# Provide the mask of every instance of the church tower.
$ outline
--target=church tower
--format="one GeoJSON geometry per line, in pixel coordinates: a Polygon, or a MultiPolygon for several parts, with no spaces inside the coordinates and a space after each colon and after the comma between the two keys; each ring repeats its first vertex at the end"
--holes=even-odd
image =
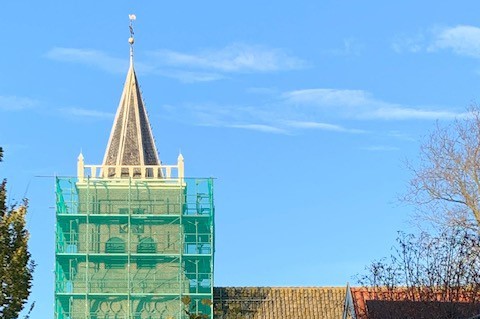
{"type": "Polygon", "coordinates": [[[77,164],[77,178],[56,177],[56,250],[55,273],[55,319],[149,319],[154,318],[177,319],[188,318],[189,314],[203,314],[207,318],[213,318],[213,280],[214,226],[213,183],[211,178],[185,178],[184,161],[181,153],[175,165],[164,165],[160,161],[135,71],[133,49],[134,42],[132,24],[135,16],[130,14],[130,64],[103,161],[101,165],[88,165],[80,153],[77,164]]]}

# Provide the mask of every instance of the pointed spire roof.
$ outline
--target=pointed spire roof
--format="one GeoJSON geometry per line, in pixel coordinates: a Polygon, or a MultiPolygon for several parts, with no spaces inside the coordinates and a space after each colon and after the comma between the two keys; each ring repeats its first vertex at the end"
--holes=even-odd
{"type": "Polygon", "coordinates": [[[133,58],[133,30],[130,25],[131,35],[129,39],[130,47],[130,64],[119,105],[118,107],[103,161],[103,166],[127,166],[159,165],[160,163],[155,143],[146,111],[141,94],[134,67],[133,58]]]}

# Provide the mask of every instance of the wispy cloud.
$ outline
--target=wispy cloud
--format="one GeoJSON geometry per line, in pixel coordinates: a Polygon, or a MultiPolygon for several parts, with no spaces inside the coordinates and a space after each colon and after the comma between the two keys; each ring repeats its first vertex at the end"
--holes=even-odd
{"type": "Polygon", "coordinates": [[[334,55],[341,56],[357,56],[361,54],[364,49],[365,45],[358,40],[359,39],[351,38],[345,38],[342,42],[342,46],[339,48],[327,51],[327,53],[334,55]]]}
{"type": "MultiPolygon", "coordinates": [[[[232,73],[262,73],[298,69],[305,67],[307,62],[288,54],[284,50],[258,45],[232,44],[223,48],[203,50],[195,53],[187,53],[170,50],[159,50],[147,52],[147,59],[140,62],[136,61],[136,70],[140,73],[156,74],[177,79],[185,83],[214,81],[226,78],[232,73]]],[[[124,73],[128,63],[127,59],[122,59],[111,56],[105,52],[99,50],[80,48],[55,47],[46,53],[47,58],[58,61],[88,65],[112,73],[124,73]]]]}
{"type": "Polygon", "coordinates": [[[313,114],[319,114],[328,112],[330,115],[335,114],[342,117],[358,119],[383,120],[440,119],[452,119],[461,115],[453,111],[402,106],[398,104],[383,101],[374,97],[371,93],[361,90],[352,90],[332,89],[319,88],[313,89],[296,90],[284,93],[283,96],[286,102],[301,107],[309,107],[309,112],[313,114]]]}
{"type": "Polygon", "coordinates": [[[268,119],[269,111],[259,108],[241,106],[206,104],[187,104],[179,106],[164,105],[162,113],[170,119],[200,126],[219,127],[231,128],[258,131],[263,133],[284,134],[289,134],[291,133],[287,126],[278,124],[278,121],[268,119]]]}
{"type": "Polygon", "coordinates": [[[70,107],[66,108],[63,108],[59,109],[62,113],[68,115],[78,117],[84,117],[102,119],[111,119],[115,116],[114,115],[113,113],[103,112],[95,110],[82,108],[74,107],[70,107]]]}
{"type": "Polygon", "coordinates": [[[290,131],[281,128],[269,125],[261,124],[233,124],[229,125],[226,125],[233,128],[238,128],[243,129],[252,130],[269,133],[282,134],[288,134],[289,132],[290,131]]]}
{"type": "Polygon", "coordinates": [[[414,53],[423,52],[437,52],[441,50],[449,50],[458,55],[467,56],[475,58],[480,58],[480,28],[469,25],[458,25],[451,27],[435,27],[425,31],[420,31],[416,34],[408,36],[404,35],[396,37],[392,43],[392,47],[397,53],[408,52],[414,53]]]}
{"type": "Polygon", "coordinates": [[[411,35],[406,35],[396,36],[393,40],[391,46],[394,51],[398,53],[404,53],[402,52],[412,53],[422,52],[425,48],[426,40],[426,34],[423,32],[418,32],[417,34],[411,35]]]}
{"type": "MultiPolygon", "coordinates": [[[[318,88],[312,89],[297,90],[280,93],[275,90],[267,90],[268,99],[254,106],[236,105],[198,104],[188,104],[176,106],[164,106],[164,112],[170,114],[170,118],[174,120],[180,120],[198,125],[247,129],[270,133],[285,134],[294,134],[301,131],[324,131],[347,134],[374,134],[375,132],[363,129],[365,121],[393,121],[450,119],[466,116],[462,113],[438,108],[427,108],[406,106],[381,100],[364,90],[349,90],[318,88]]],[[[411,142],[411,137],[399,131],[380,133],[384,136],[411,142]]],[[[263,89],[259,92],[264,93],[263,89]]]]}
{"type": "Polygon", "coordinates": [[[184,121],[188,123],[194,123],[198,125],[205,126],[223,127],[245,129],[258,131],[266,133],[283,134],[293,134],[300,131],[307,130],[329,131],[331,132],[353,134],[362,134],[367,132],[365,130],[350,128],[332,123],[306,120],[302,119],[310,116],[306,110],[301,111],[291,109],[290,106],[281,101],[276,104],[264,104],[253,107],[253,106],[218,105],[212,104],[190,104],[176,107],[168,106],[164,106],[164,112],[169,114],[171,119],[184,121]]]}
{"type": "Polygon", "coordinates": [[[354,129],[346,128],[342,126],[333,124],[317,122],[307,121],[286,121],[285,124],[291,128],[308,129],[314,129],[328,131],[339,132],[359,134],[367,133],[367,131],[358,129],[354,129]]]}
{"type": "Polygon", "coordinates": [[[440,29],[435,32],[433,42],[429,45],[428,49],[432,51],[443,49],[450,49],[456,54],[468,56],[476,58],[480,58],[480,28],[466,25],[460,25],[453,27],[440,29]]]}
{"type": "Polygon", "coordinates": [[[181,82],[185,83],[206,82],[214,81],[219,80],[225,78],[225,76],[221,74],[217,73],[209,72],[196,72],[180,70],[160,70],[155,72],[166,77],[177,79],[181,82]]]}
{"type": "Polygon", "coordinates": [[[436,110],[418,109],[412,108],[393,105],[387,105],[367,112],[362,115],[368,118],[375,118],[389,120],[409,120],[413,119],[424,120],[447,119],[452,119],[462,117],[464,113],[458,113],[446,110],[436,110]]]}
{"type": "Polygon", "coordinates": [[[178,120],[203,126],[224,127],[254,130],[264,132],[282,134],[286,134],[288,130],[285,129],[285,125],[282,126],[268,107],[258,107],[231,105],[219,105],[210,103],[208,104],[187,104],[180,106],[173,107],[169,105],[163,106],[164,112],[168,114],[171,119],[178,120]]]}
{"type": "Polygon", "coordinates": [[[373,100],[368,92],[360,90],[344,90],[336,89],[317,88],[313,89],[306,89],[290,91],[283,94],[286,100],[293,103],[304,104],[311,104],[327,106],[355,106],[367,104],[373,100]]]}
{"type": "Polygon", "coordinates": [[[55,47],[46,53],[47,58],[58,61],[83,64],[95,67],[111,73],[120,73],[124,72],[128,62],[126,59],[113,58],[104,52],[98,50],[75,48],[55,47]]]}
{"type": "Polygon", "coordinates": [[[177,67],[210,70],[212,70],[223,73],[264,72],[271,72],[296,69],[302,68],[306,66],[306,62],[300,59],[290,55],[280,49],[270,48],[264,46],[256,45],[238,44],[232,44],[220,49],[209,49],[194,53],[186,53],[169,50],[158,50],[149,54],[156,59],[159,64],[177,67]]]}
{"type": "Polygon", "coordinates": [[[413,142],[411,141],[416,141],[416,139],[410,135],[404,132],[399,131],[397,130],[393,130],[395,131],[390,131],[385,134],[386,136],[395,138],[396,139],[404,141],[408,141],[413,142]]]}
{"type": "Polygon", "coordinates": [[[35,100],[30,98],[25,97],[11,96],[0,96],[0,110],[7,111],[18,111],[31,108],[36,106],[39,102],[35,100]]]}

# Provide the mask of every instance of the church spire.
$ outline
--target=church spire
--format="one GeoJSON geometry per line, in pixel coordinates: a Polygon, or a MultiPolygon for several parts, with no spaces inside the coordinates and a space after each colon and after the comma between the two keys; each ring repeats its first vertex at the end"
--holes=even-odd
{"type": "Polygon", "coordinates": [[[130,21],[130,36],[129,40],[130,46],[130,64],[120,101],[112,128],[108,144],[106,150],[102,166],[133,166],[160,165],[157,151],[147,114],[141,94],[134,67],[133,58],[133,47],[134,41],[133,22],[136,18],[135,15],[129,15],[130,21]]]}

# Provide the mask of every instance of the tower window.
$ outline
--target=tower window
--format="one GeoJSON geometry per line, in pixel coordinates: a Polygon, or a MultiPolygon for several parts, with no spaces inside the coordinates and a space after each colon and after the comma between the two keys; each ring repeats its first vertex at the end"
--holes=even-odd
{"type": "Polygon", "coordinates": [[[105,247],[105,252],[108,253],[125,253],[125,244],[124,240],[118,237],[112,237],[106,242],[105,247]]]}
{"type": "Polygon", "coordinates": [[[146,237],[148,238],[143,238],[139,243],[137,247],[137,252],[140,253],[148,253],[153,254],[151,253],[156,253],[157,249],[157,245],[154,240],[150,237],[146,237]]]}

